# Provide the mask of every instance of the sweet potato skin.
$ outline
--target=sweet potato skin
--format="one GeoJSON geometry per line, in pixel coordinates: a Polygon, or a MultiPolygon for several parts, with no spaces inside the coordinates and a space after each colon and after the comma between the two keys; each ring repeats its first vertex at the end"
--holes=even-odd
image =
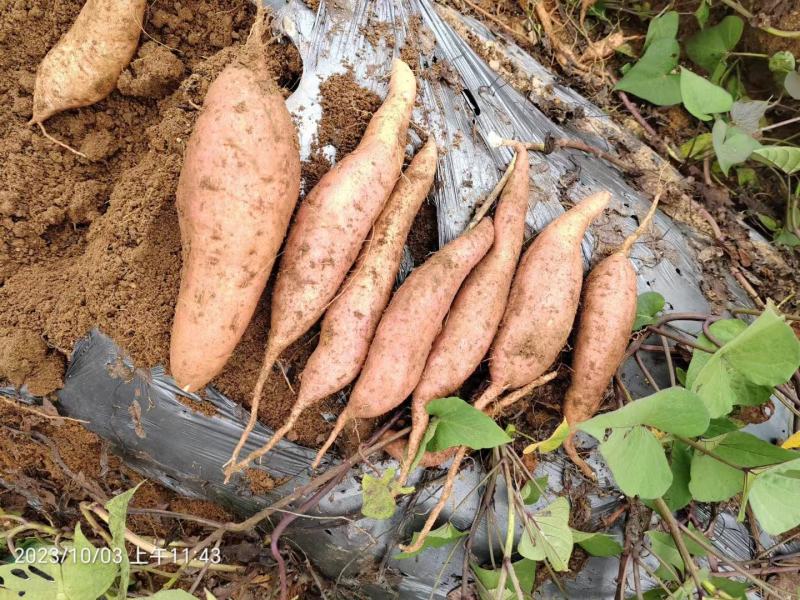
{"type": "Polygon", "coordinates": [[[72,26],[61,38],[40,63],[35,80],[32,123],[41,123],[54,114],[66,110],[90,105],[106,97],[115,88],[118,77],[136,52],[146,5],[146,0],[87,0],[72,26]]]}
{"type": "Polygon", "coordinates": [[[461,386],[487,353],[503,315],[512,280],[522,247],[528,203],[528,169],[527,152],[524,148],[517,148],[514,170],[502,193],[494,218],[494,242],[490,250],[465,280],[454,301],[441,332],[435,341],[420,381],[414,392],[414,397],[429,400],[442,397],[461,386]]]}
{"type": "Polygon", "coordinates": [[[607,205],[610,199],[609,192],[599,192],[588,197],[548,225],[523,255],[513,281],[504,317],[492,346],[490,362],[490,373],[492,385],[500,389],[512,389],[521,387],[538,377],[552,364],[565,344],[572,328],[579,301],[583,275],[583,268],[580,243],[590,223],[607,205]]]}
{"type": "Polygon", "coordinates": [[[416,82],[410,68],[397,59],[393,65],[389,95],[372,119],[358,147],[330,170],[308,195],[299,208],[287,240],[273,294],[270,334],[270,343],[277,347],[285,348],[313,326],[327,308],[356,259],[362,244],[396,183],[402,167],[406,133],[416,92],[416,82]]]}
{"type": "Polygon", "coordinates": [[[444,318],[461,284],[471,270],[481,259],[492,245],[494,230],[491,219],[485,218],[475,227],[449,243],[429,258],[424,264],[413,271],[393,296],[378,325],[363,368],[350,396],[346,408],[339,416],[331,433],[312,463],[312,468],[316,468],[327,450],[347,423],[353,418],[371,418],[386,414],[404,401],[417,385],[435,337],[439,333],[444,318]]]}
{"type": "MultiPolygon", "coordinates": [[[[429,421],[425,408],[429,401],[446,396],[459,388],[479,365],[489,349],[504,313],[513,276],[519,258],[524,237],[525,219],[528,210],[529,168],[526,149],[520,145],[516,147],[516,160],[511,176],[503,190],[494,217],[495,237],[491,249],[465,280],[454,301],[441,332],[436,338],[419,382],[413,393],[412,406],[413,425],[408,444],[409,453],[415,455],[429,421]]],[[[406,475],[413,455],[404,465],[402,480],[406,475]]]]}
{"type": "Polygon", "coordinates": [[[591,418],[599,408],[606,390],[624,356],[636,316],[637,290],[636,274],[628,258],[623,253],[615,253],[602,261],[591,271],[586,281],[572,364],[572,380],[563,402],[563,413],[568,422],[572,426],[591,418]]]}
{"type": "Polygon", "coordinates": [[[295,128],[281,95],[272,82],[265,65],[255,66],[234,60],[209,87],[203,108],[188,143],[176,195],[184,258],[181,284],[173,325],[170,352],[171,371],[180,386],[192,392],[200,389],[223,368],[249,322],[265,286],[299,195],[300,161],[295,128]]]}
{"type": "Polygon", "coordinates": [[[465,277],[487,252],[492,243],[494,235],[492,221],[486,218],[473,229],[448,244],[412,273],[394,295],[378,326],[363,369],[348,402],[347,410],[351,417],[366,418],[381,416],[397,406],[410,394],[417,385],[433,342],[440,329],[452,301],[465,277]]]}
{"type": "Polygon", "coordinates": [[[341,389],[353,381],[364,363],[376,328],[390,297],[403,255],[404,244],[416,214],[431,187],[436,169],[437,151],[435,141],[431,137],[417,154],[398,181],[384,209],[374,224],[371,238],[367,240],[353,271],[328,309],[322,322],[318,345],[304,369],[297,403],[306,405],[309,400],[321,399],[341,389]]]}

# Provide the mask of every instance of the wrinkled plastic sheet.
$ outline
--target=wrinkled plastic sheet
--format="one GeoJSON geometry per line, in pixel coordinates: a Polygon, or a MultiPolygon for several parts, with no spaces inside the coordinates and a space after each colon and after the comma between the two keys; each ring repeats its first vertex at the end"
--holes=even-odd
{"type": "MultiPolygon", "coordinates": [[[[543,141],[547,135],[575,137],[607,149],[608,117],[597,107],[562,84],[540,64],[513,44],[504,42],[510,56],[525,68],[543,96],[524,97],[502,81],[442,19],[428,0],[338,0],[322,3],[316,15],[299,1],[275,2],[276,27],[296,44],[304,60],[304,76],[287,103],[299,126],[302,155],[307,159],[320,115],[319,84],[332,74],[351,70],[359,83],[383,95],[391,58],[399,53],[415,17],[422,20],[414,35],[424,37],[421,67],[447,60],[459,78],[464,90],[454,89],[440,80],[420,79],[420,101],[414,115],[415,124],[433,134],[446,153],[441,158],[433,193],[442,245],[457,235],[467,223],[477,202],[493,187],[512,154],[507,148],[491,149],[487,143],[490,133],[532,141],[543,141]],[[536,105],[556,100],[582,116],[575,127],[553,123],[536,105]],[[363,34],[378,22],[387,23],[396,44],[390,47],[385,36],[375,48],[363,34]]],[[[248,418],[242,408],[212,389],[192,400],[212,403],[216,411],[212,417],[193,410],[180,400],[181,392],[162,368],[137,368],[112,339],[95,330],[76,345],[59,399],[64,414],[89,421],[87,427],[108,441],[125,462],[148,477],[184,495],[216,501],[240,515],[248,515],[280,499],[310,480],[309,464],[315,452],[284,440],[256,467],[282,483],[266,493],[254,493],[241,475],[224,485],[222,470],[248,418]]],[[[418,471],[413,478],[419,492],[403,500],[394,518],[382,522],[360,516],[360,469],[355,468],[307,518],[298,519],[285,536],[327,576],[338,583],[343,597],[423,599],[443,597],[460,584],[463,556],[462,544],[427,551],[414,559],[397,560],[397,544],[419,528],[438,497],[443,473],[418,471]]],[[[619,170],[595,158],[574,151],[532,156],[531,208],[526,221],[531,236],[564,210],[563,202],[575,201],[598,189],[610,189],[614,199],[607,221],[594,229],[594,236],[613,231],[616,240],[632,231],[650,202],[619,170]]],[[[657,290],[667,297],[674,311],[707,311],[695,247],[699,234],[659,213],[653,226],[660,240],[658,256],[648,244],[636,244],[633,254],[641,291],[657,290]]],[[[462,471],[442,517],[461,529],[470,528],[478,506],[486,472],[473,460],[462,471]]],[[[569,597],[606,599],[614,596],[618,566],[616,558],[591,558],[579,574],[563,579],[569,597]]],[[[747,531],[729,515],[720,515],[714,543],[734,557],[750,558],[753,548],[747,531]]],[[[621,498],[599,460],[593,458],[603,492],[588,498],[596,525],[618,507],[621,498]]],[[[573,472],[558,454],[540,463],[535,474],[548,476],[550,490],[531,511],[554,499],[573,472]]],[[[790,431],[786,412],[779,412],[756,432],[766,438],[783,437],[790,431]]],[[[486,522],[477,527],[473,550],[480,561],[489,560],[490,539],[486,522]]],[[[493,521],[504,531],[507,509],[505,494],[499,491],[494,496],[493,521]]],[[[635,394],[649,392],[636,368],[625,368],[624,378],[635,394]]],[[[260,424],[248,441],[246,452],[262,445],[272,433],[260,424]]],[[[492,40],[494,35],[472,19],[461,16],[462,23],[478,36],[492,40]]],[[[23,391],[0,387],[0,393],[28,402],[35,401],[23,391]]],[[[623,130],[613,130],[630,147],[642,149],[642,144],[623,130]]],[[[745,305],[748,299],[733,281],[728,281],[730,293],[745,305]]],[[[561,597],[550,583],[537,592],[541,598],[561,597]]],[[[596,240],[588,234],[584,246],[587,264],[596,240]]],[[[653,168],[662,168],[664,161],[652,153],[653,168]]],[[[397,464],[389,460],[376,463],[381,470],[397,464]]],[[[493,536],[495,557],[500,551],[493,536]]]]}

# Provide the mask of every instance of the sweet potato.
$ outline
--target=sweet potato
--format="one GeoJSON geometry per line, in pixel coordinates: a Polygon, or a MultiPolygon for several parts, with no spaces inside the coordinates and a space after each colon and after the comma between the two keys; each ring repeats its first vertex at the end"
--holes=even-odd
{"type": "Polygon", "coordinates": [[[527,151],[519,144],[516,148],[515,165],[503,190],[494,218],[494,242],[491,249],[465,280],[451,307],[443,329],[435,341],[419,382],[413,393],[412,404],[412,428],[408,443],[408,457],[403,466],[401,481],[405,480],[412,460],[418,449],[428,423],[428,416],[425,407],[433,399],[444,397],[458,389],[478,366],[488,351],[504,312],[514,272],[518,262],[524,237],[525,219],[528,208],[529,170],[527,151]]]}
{"type": "MultiPolygon", "coordinates": [[[[608,386],[624,357],[635,319],[637,302],[637,287],[636,274],[628,257],[631,245],[649,225],[658,202],[657,196],[648,214],[642,221],[636,232],[627,239],[620,249],[603,260],[594,267],[586,280],[572,363],[572,381],[563,401],[563,414],[571,427],[591,418],[598,409],[608,386]]],[[[577,455],[572,434],[564,443],[565,452],[588,477],[594,478],[593,470],[577,455]]]]}
{"type": "Polygon", "coordinates": [[[262,366],[254,390],[249,421],[234,450],[226,472],[228,478],[244,466],[237,463],[238,456],[255,424],[263,388],[275,362],[284,350],[312,327],[324,313],[356,259],[362,244],[395,185],[402,169],[406,134],[416,93],[416,81],[408,65],[397,58],[393,63],[388,95],[383,104],[373,116],[358,147],[326,173],[301,204],[288,235],[272,297],[270,329],[262,366]]]}
{"type": "Polygon", "coordinates": [[[312,466],[315,467],[347,422],[354,418],[370,418],[385,414],[403,402],[417,385],[435,337],[441,329],[443,320],[462,282],[491,246],[494,235],[492,221],[487,218],[476,226],[442,248],[411,274],[396,292],[379,323],[362,371],[344,410],[339,416],[333,431],[319,452],[312,466]]]}
{"type": "Polygon", "coordinates": [[[588,226],[606,207],[610,199],[609,192],[599,192],[588,197],[548,225],[525,252],[513,280],[504,316],[490,351],[490,385],[481,397],[483,402],[499,395],[502,391],[521,387],[540,376],[554,361],[564,346],[570,333],[578,306],[583,276],[581,241],[588,226]]]}
{"type": "Polygon", "coordinates": [[[33,100],[33,115],[30,123],[40,124],[56,113],[66,110],[90,105],[106,97],[115,88],[118,77],[130,61],[136,50],[147,4],[145,0],[87,0],[70,29],[66,32],[40,63],[35,80],[33,100]]]}
{"type": "Polygon", "coordinates": [[[353,271],[326,312],[322,322],[318,345],[305,365],[297,398],[288,419],[265,446],[251,453],[244,462],[249,462],[269,452],[292,428],[303,411],[352,382],[363,365],[376,328],[390,297],[403,255],[404,244],[416,214],[431,187],[437,166],[437,148],[432,136],[414,158],[399,180],[373,228],[371,236],[365,245],[353,271]]]}
{"type": "Polygon", "coordinates": [[[267,281],[299,195],[300,179],[300,159],[295,128],[282,96],[272,80],[265,61],[258,25],[237,58],[224,69],[208,89],[203,108],[188,142],[176,195],[184,258],[181,285],[174,316],[170,347],[171,371],[179,386],[188,391],[200,390],[221,371],[250,321],[267,281]]]}

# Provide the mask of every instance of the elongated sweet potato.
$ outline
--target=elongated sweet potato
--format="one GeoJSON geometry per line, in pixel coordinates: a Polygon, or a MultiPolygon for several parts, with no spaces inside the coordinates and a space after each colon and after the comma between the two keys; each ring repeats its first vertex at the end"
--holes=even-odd
{"type": "Polygon", "coordinates": [[[301,204],[288,235],[273,293],[271,308],[271,324],[262,367],[255,385],[248,424],[234,450],[226,471],[227,479],[245,465],[238,463],[238,456],[255,424],[262,391],[273,365],[283,351],[313,326],[324,313],[356,259],[362,244],[395,185],[402,169],[406,134],[416,93],[416,81],[408,65],[398,59],[393,62],[388,95],[379,110],[374,114],[358,147],[326,173],[301,204]]]}
{"type": "MultiPolygon", "coordinates": [[[[637,287],[636,274],[628,257],[631,244],[648,228],[658,202],[657,196],[648,214],[634,233],[625,242],[620,249],[603,260],[594,267],[586,280],[572,363],[572,381],[563,401],[563,413],[571,427],[591,418],[600,407],[605,391],[624,357],[635,319],[637,302],[637,287]]],[[[572,434],[564,443],[565,451],[580,469],[590,477],[594,477],[593,470],[577,455],[572,434]]]]}
{"type": "Polygon", "coordinates": [[[523,255],[513,281],[504,316],[490,351],[490,371],[491,383],[482,396],[483,401],[499,395],[502,391],[521,387],[540,376],[554,361],[564,346],[572,328],[580,297],[583,275],[581,241],[588,226],[606,207],[610,199],[609,192],[599,192],[588,197],[549,224],[535,240],[523,255]]]}
{"type": "Polygon", "coordinates": [[[170,367],[177,384],[189,391],[201,390],[223,368],[251,319],[267,281],[299,195],[300,177],[300,159],[295,128],[282,96],[272,80],[265,61],[258,26],[237,59],[224,69],[208,89],[203,108],[188,142],[176,195],[183,248],[183,271],[173,324],[170,347],[170,367]]]}
{"type": "Polygon", "coordinates": [[[491,246],[494,235],[492,221],[486,218],[473,229],[448,244],[432,256],[409,276],[394,295],[378,326],[360,376],[350,396],[347,407],[340,415],[333,431],[319,452],[312,466],[316,466],[349,419],[375,417],[385,414],[403,402],[417,385],[433,342],[442,327],[442,322],[462,282],[491,246]]]}
{"type": "Polygon", "coordinates": [[[390,297],[403,255],[404,244],[419,207],[425,199],[433,181],[437,163],[437,148],[432,136],[414,158],[397,183],[383,211],[376,221],[370,238],[366,243],[353,271],[326,312],[322,322],[318,345],[305,365],[297,398],[288,419],[265,446],[251,453],[244,462],[249,462],[269,452],[292,428],[303,411],[352,382],[363,365],[376,328],[390,297]]]}
{"type": "Polygon", "coordinates": [[[526,149],[521,144],[516,147],[515,165],[501,195],[494,217],[494,242],[491,249],[465,280],[452,305],[443,328],[434,343],[421,378],[413,393],[412,406],[413,423],[408,444],[408,458],[404,463],[400,481],[405,481],[412,460],[418,449],[428,423],[427,403],[434,399],[444,397],[458,389],[475,370],[488,351],[503,315],[515,269],[519,258],[524,237],[525,219],[528,208],[529,168],[526,149]]]}
{"type": "Polygon", "coordinates": [[[66,110],[90,105],[106,97],[115,88],[118,77],[130,61],[136,50],[147,4],[145,0],[87,0],[72,26],[46,55],[39,66],[35,80],[32,123],[40,124],[54,114],[66,110]]]}

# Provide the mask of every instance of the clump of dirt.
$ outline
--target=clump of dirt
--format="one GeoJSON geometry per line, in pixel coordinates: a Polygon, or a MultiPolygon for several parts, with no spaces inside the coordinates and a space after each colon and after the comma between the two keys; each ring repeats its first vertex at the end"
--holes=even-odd
{"type": "Polygon", "coordinates": [[[167,48],[152,42],[147,42],[139,48],[138,56],[121,75],[117,83],[117,88],[123,95],[150,98],[160,98],[166,96],[175,89],[182,78],[184,73],[184,66],[180,59],[167,48]]]}
{"type": "Polygon", "coordinates": [[[38,333],[27,329],[19,328],[0,336],[0,379],[6,379],[13,385],[20,388],[25,386],[30,394],[39,396],[48,393],[53,389],[60,387],[63,383],[64,368],[64,357],[55,352],[50,351],[44,341],[38,333]]]}
{"type": "Polygon", "coordinates": [[[262,494],[271,490],[275,487],[276,481],[264,471],[259,469],[251,468],[245,471],[251,491],[255,494],[262,494]]]}
{"type": "Polygon", "coordinates": [[[320,92],[322,115],[315,140],[312,146],[309,160],[303,164],[303,173],[304,189],[309,192],[332,166],[330,158],[331,150],[335,150],[334,159],[339,160],[357,147],[372,116],[381,104],[381,98],[376,94],[360,86],[350,70],[342,74],[336,74],[330,77],[320,85],[320,92]]]}

